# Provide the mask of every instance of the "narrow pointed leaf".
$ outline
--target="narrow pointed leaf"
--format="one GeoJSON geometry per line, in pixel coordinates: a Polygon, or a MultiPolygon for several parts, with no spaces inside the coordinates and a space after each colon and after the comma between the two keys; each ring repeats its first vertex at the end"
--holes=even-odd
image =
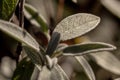
{"type": "Polygon", "coordinates": [[[40,17],[40,15],[34,7],[28,4],[25,4],[25,8],[24,11],[25,15],[29,20],[30,18],[31,23],[32,23],[38,26],[41,26],[41,28],[43,32],[47,32],[48,30],[48,26],[46,22],[42,17],[41,15],[40,17]]]}
{"type": "Polygon", "coordinates": [[[23,46],[23,48],[25,51],[27,55],[36,66],[39,70],[41,70],[41,66],[42,67],[44,63],[43,64],[44,60],[43,55],[40,53],[39,53],[35,50],[29,47],[25,46],[23,46]]]}
{"type": "Polygon", "coordinates": [[[73,45],[67,47],[63,49],[64,56],[65,55],[81,55],[94,52],[103,51],[110,51],[115,49],[117,48],[112,45],[106,43],[96,42],[88,42],[90,43],[85,43],[73,45]]]}
{"type": "Polygon", "coordinates": [[[57,25],[54,31],[57,32],[59,32],[61,35],[61,40],[64,40],[62,41],[74,38],[82,35],[90,31],[96,27],[100,21],[100,18],[94,15],[85,13],[77,13],[79,14],[75,14],[64,19],[57,25]]]}
{"type": "Polygon", "coordinates": [[[0,20],[0,31],[4,32],[5,33],[13,38],[18,41],[22,42],[32,48],[38,51],[39,51],[39,45],[36,41],[29,33],[18,26],[12,23],[6,21],[0,20]]]}
{"type": "Polygon", "coordinates": [[[60,34],[56,32],[53,33],[48,45],[46,52],[46,54],[51,56],[54,52],[58,45],[60,40],[60,34]]]}
{"type": "Polygon", "coordinates": [[[91,54],[89,55],[92,57],[93,61],[95,61],[98,65],[111,72],[115,74],[120,75],[120,62],[119,58],[118,60],[117,57],[115,57],[112,53],[105,51],[103,52],[99,52],[91,54]]]}
{"type": "Polygon", "coordinates": [[[32,74],[34,69],[34,64],[29,60],[26,59],[28,58],[24,58],[18,65],[16,69],[12,78],[12,80],[30,80],[32,74]]]}
{"type": "Polygon", "coordinates": [[[0,19],[9,20],[10,20],[10,19],[12,16],[15,10],[19,0],[0,0],[0,19]]]}
{"type": "Polygon", "coordinates": [[[95,77],[94,73],[91,67],[87,61],[83,56],[75,56],[75,58],[80,64],[83,68],[86,74],[89,78],[91,80],[96,80],[95,77]]]}

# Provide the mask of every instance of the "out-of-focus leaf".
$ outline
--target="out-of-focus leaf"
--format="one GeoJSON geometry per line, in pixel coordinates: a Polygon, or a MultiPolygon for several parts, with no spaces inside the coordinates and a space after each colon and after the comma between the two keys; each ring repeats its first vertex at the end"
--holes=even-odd
{"type": "Polygon", "coordinates": [[[70,80],[66,74],[61,67],[57,64],[57,66],[56,64],[52,71],[51,78],[51,80],[70,80]]]}
{"type": "Polygon", "coordinates": [[[4,32],[5,33],[13,38],[18,41],[22,42],[32,48],[38,51],[39,51],[39,45],[36,41],[29,33],[18,26],[12,23],[6,21],[0,20],[0,31],[4,32]]]}
{"type": "Polygon", "coordinates": [[[35,50],[29,47],[25,46],[23,46],[23,48],[28,56],[31,60],[36,66],[40,71],[42,66],[43,66],[44,60],[43,55],[40,53],[39,53],[35,50]]]}
{"type": "Polygon", "coordinates": [[[41,72],[40,76],[39,77],[40,80],[69,80],[69,79],[66,74],[59,65],[55,65],[50,71],[46,66],[44,66],[42,71],[41,72]]]}
{"type": "Polygon", "coordinates": [[[84,70],[86,74],[89,78],[91,80],[95,80],[95,76],[93,71],[91,67],[84,57],[82,56],[75,56],[75,59],[80,63],[84,70]]]}
{"type": "Polygon", "coordinates": [[[93,61],[94,61],[99,65],[105,69],[112,72],[113,73],[120,75],[120,60],[116,59],[118,58],[116,57],[111,53],[106,51],[102,52],[99,52],[91,54],[89,55],[92,57],[93,61]]]}
{"type": "Polygon", "coordinates": [[[28,58],[24,58],[18,65],[16,69],[12,78],[12,80],[30,80],[32,74],[34,69],[34,64],[29,60],[26,59],[28,58]]]}
{"type": "Polygon", "coordinates": [[[110,11],[115,15],[119,17],[120,19],[120,8],[119,10],[120,5],[120,1],[118,0],[100,0],[103,5],[110,11]]]}
{"type": "Polygon", "coordinates": [[[120,78],[115,78],[117,79],[113,79],[116,80],[120,80],[120,78]]]}
{"type": "Polygon", "coordinates": [[[0,19],[9,20],[10,20],[10,19],[12,16],[16,8],[16,6],[19,0],[0,0],[0,19]]]}
{"type": "Polygon", "coordinates": [[[59,23],[58,24],[55,29],[54,31],[60,33],[61,35],[61,40],[64,40],[62,41],[74,38],[82,35],[90,31],[96,27],[100,21],[100,18],[94,15],[90,14],[82,13],[77,13],[79,14],[75,14],[66,18],[59,23]]]}
{"type": "Polygon", "coordinates": [[[66,47],[62,50],[64,54],[62,55],[81,55],[94,52],[103,51],[110,51],[116,49],[116,47],[112,45],[106,43],[98,42],[89,42],[85,43],[73,45],[66,47]]]}
{"type": "Polygon", "coordinates": [[[44,19],[42,17],[37,11],[34,7],[28,4],[25,4],[24,15],[25,13],[26,18],[30,19],[30,20],[32,24],[36,24],[37,26],[41,26],[41,28],[43,32],[47,32],[48,30],[48,26],[44,19]]]}
{"type": "Polygon", "coordinates": [[[53,33],[48,45],[46,52],[46,54],[51,56],[54,52],[59,43],[60,39],[60,34],[56,32],[53,33]]]}

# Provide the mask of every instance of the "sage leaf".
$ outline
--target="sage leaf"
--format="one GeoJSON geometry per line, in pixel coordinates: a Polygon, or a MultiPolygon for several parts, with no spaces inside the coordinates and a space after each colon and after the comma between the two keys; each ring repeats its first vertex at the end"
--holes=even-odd
{"type": "Polygon", "coordinates": [[[103,52],[99,52],[91,54],[89,55],[93,58],[90,58],[98,64],[98,65],[111,72],[115,74],[120,75],[120,62],[119,58],[118,60],[117,57],[115,57],[112,53],[105,51],[103,52]]]}
{"type": "Polygon", "coordinates": [[[39,52],[39,53],[35,50],[29,47],[25,46],[23,46],[23,48],[28,56],[31,60],[36,66],[40,71],[41,69],[41,68],[44,63],[44,59],[43,55],[39,52]]]}
{"type": "Polygon", "coordinates": [[[51,39],[50,39],[46,52],[46,54],[52,56],[52,55],[56,49],[59,43],[60,39],[60,34],[56,32],[55,31],[52,35],[51,39]]]}
{"type": "Polygon", "coordinates": [[[96,80],[95,77],[94,73],[91,67],[87,61],[83,56],[75,56],[75,58],[80,64],[84,70],[86,74],[90,80],[96,80]]]}
{"type": "Polygon", "coordinates": [[[0,19],[6,20],[10,20],[10,19],[12,16],[15,10],[19,0],[0,0],[0,19]]]}
{"type": "Polygon", "coordinates": [[[75,55],[73,56],[79,55],[79,56],[84,54],[96,52],[103,51],[110,51],[116,49],[116,47],[112,45],[106,43],[100,42],[88,42],[84,43],[73,45],[66,47],[62,50],[64,54],[62,55],[75,55]]]}
{"type": "Polygon", "coordinates": [[[100,18],[94,15],[85,13],[77,13],[79,14],[75,14],[68,17],[64,19],[59,23],[58,24],[55,29],[54,32],[57,32],[61,34],[61,39],[62,41],[67,40],[78,37],[79,36],[81,36],[86,33],[90,31],[96,27],[100,21],[100,18]]]}
{"type": "Polygon", "coordinates": [[[18,41],[22,42],[28,46],[38,51],[39,51],[39,45],[36,41],[29,33],[18,26],[12,23],[6,21],[0,20],[0,31],[4,32],[5,33],[13,38],[18,41]]]}
{"type": "Polygon", "coordinates": [[[104,7],[106,8],[116,16],[120,18],[120,10],[119,9],[120,5],[120,1],[118,0],[110,0],[112,1],[106,0],[100,0],[104,7]]]}
{"type": "Polygon", "coordinates": [[[25,4],[24,15],[25,13],[26,18],[27,18],[32,22],[30,23],[37,25],[35,26],[40,26],[42,30],[40,31],[47,32],[48,30],[48,26],[45,20],[44,19],[37,11],[34,7],[28,4],[25,4]]]}
{"type": "Polygon", "coordinates": [[[32,72],[33,74],[34,68],[35,68],[33,63],[29,60],[26,59],[28,58],[24,58],[17,66],[16,70],[15,70],[13,75],[12,80],[30,80],[31,78],[32,72]]]}

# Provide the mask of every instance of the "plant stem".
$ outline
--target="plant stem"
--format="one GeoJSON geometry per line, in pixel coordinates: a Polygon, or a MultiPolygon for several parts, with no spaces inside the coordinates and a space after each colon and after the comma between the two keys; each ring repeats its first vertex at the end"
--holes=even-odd
{"type": "MultiPolygon", "coordinates": [[[[19,0],[19,25],[23,30],[24,28],[24,16],[23,11],[25,0],[19,0]]],[[[16,52],[17,54],[17,63],[19,59],[19,57],[20,53],[21,55],[22,47],[22,43],[19,42],[17,48],[16,52]]],[[[24,37],[24,33],[23,31],[23,35],[24,37]]]]}
{"type": "Polygon", "coordinates": [[[23,28],[24,28],[24,16],[23,11],[25,0],[20,0],[19,11],[19,26],[23,28]]]}

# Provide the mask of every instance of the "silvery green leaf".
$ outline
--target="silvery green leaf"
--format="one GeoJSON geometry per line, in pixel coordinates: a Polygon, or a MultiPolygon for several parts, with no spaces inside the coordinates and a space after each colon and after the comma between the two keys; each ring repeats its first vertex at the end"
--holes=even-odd
{"type": "Polygon", "coordinates": [[[46,54],[52,56],[52,55],[57,47],[59,43],[60,39],[60,34],[56,32],[55,31],[52,35],[51,39],[50,39],[46,52],[46,54]]]}
{"type": "Polygon", "coordinates": [[[66,74],[58,64],[56,65],[50,70],[45,66],[43,67],[39,77],[38,79],[43,80],[69,80],[69,79],[66,74]]]}
{"type": "Polygon", "coordinates": [[[89,55],[92,57],[93,61],[95,61],[98,65],[111,72],[115,74],[116,74],[120,75],[120,60],[116,59],[118,58],[116,57],[111,53],[106,51],[102,52],[99,52],[91,54],[89,55]]]}
{"type": "Polygon", "coordinates": [[[87,42],[85,43],[84,43],[73,45],[66,47],[62,50],[64,54],[62,55],[75,55],[73,56],[78,55],[80,55],[78,56],[85,54],[94,52],[105,51],[110,51],[116,49],[116,47],[112,45],[106,43],[100,42],[87,42]]]}
{"type": "Polygon", "coordinates": [[[5,33],[13,38],[18,41],[22,42],[28,46],[38,51],[39,51],[39,45],[36,41],[29,33],[18,26],[12,23],[6,21],[0,20],[0,31],[4,32],[5,33]]]}
{"type": "Polygon", "coordinates": [[[115,15],[119,17],[120,19],[120,10],[119,9],[120,5],[120,1],[118,0],[109,0],[111,1],[107,0],[100,0],[103,5],[104,6],[115,15]]]}
{"type": "Polygon", "coordinates": [[[0,0],[0,19],[9,20],[10,20],[10,19],[12,16],[14,12],[19,1],[20,0],[0,0]]]}
{"type": "Polygon", "coordinates": [[[14,72],[13,76],[11,80],[30,80],[32,74],[34,69],[34,64],[29,60],[26,59],[28,58],[24,58],[17,66],[16,70],[14,72]]]}
{"type": "Polygon", "coordinates": [[[44,62],[44,58],[42,54],[39,52],[39,53],[35,50],[27,46],[24,46],[23,44],[23,49],[24,49],[27,55],[36,66],[39,70],[41,70],[41,66],[42,67],[44,63],[42,62],[44,62]]]}
{"type": "Polygon", "coordinates": [[[25,4],[24,15],[25,13],[26,18],[27,18],[32,22],[30,23],[37,25],[35,26],[40,26],[42,30],[40,31],[47,32],[48,30],[48,26],[45,20],[44,19],[37,11],[34,7],[28,4],[25,4]]]}
{"type": "Polygon", "coordinates": [[[77,13],[79,14],[75,14],[68,17],[64,19],[59,23],[58,24],[55,29],[54,32],[57,32],[61,34],[61,40],[64,40],[62,41],[74,38],[82,35],[90,31],[96,27],[100,21],[100,18],[94,15],[85,13],[77,13]]]}
{"type": "Polygon", "coordinates": [[[80,64],[84,70],[86,74],[89,78],[91,80],[96,80],[95,77],[94,73],[91,67],[87,61],[83,56],[75,56],[75,58],[80,64]]]}

